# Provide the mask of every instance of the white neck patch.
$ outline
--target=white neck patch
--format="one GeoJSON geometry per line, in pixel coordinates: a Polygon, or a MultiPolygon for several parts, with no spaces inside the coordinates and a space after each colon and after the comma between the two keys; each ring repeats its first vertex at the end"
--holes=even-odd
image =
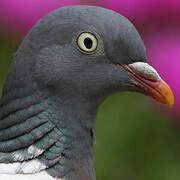
{"type": "Polygon", "coordinates": [[[65,178],[60,179],[54,178],[48,174],[47,173],[46,171],[42,171],[42,172],[34,174],[25,174],[27,175],[21,174],[12,175],[8,174],[0,174],[0,180],[65,180],[65,178]]]}
{"type": "Polygon", "coordinates": [[[46,169],[46,166],[36,159],[33,159],[33,160],[21,162],[9,163],[8,164],[2,163],[0,165],[0,174],[32,174],[37,173],[41,171],[46,169]]]}

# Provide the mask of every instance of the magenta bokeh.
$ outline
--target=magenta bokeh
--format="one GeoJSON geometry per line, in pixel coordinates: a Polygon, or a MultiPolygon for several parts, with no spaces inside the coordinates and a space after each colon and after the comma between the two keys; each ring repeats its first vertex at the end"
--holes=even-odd
{"type": "Polygon", "coordinates": [[[62,0],[0,0],[0,25],[5,27],[8,31],[15,33],[19,36],[24,36],[38,20],[49,12],[53,10],[64,6],[80,4],[80,0],[70,0],[66,1],[62,0]]]}
{"type": "Polygon", "coordinates": [[[164,32],[158,31],[151,34],[147,35],[145,41],[147,45],[148,62],[154,66],[158,71],[163,79],[169,84],[172,89],[175,96],[175,105],[173,109],[172,108],[173,112],[180,113],[180,33],[179,33],[172,31],[164,32]]]}
{"type": "MultiPolygon", "coordinates": [[[[126,16],[130,18],[132,18],[136,20],[141,19],[146,19],[149,17],[153,18],[151,17],[155,16],[157,19],[159,14],[159,16],[165,16],[168,18],[170,17],[168,16],[178,15],[178,18],[180,18],[180,10],[179,12],[180,6],[180,1],[178,0],[134,0],[100,0],[97,2],[101,2],[101,5],[105,7],[110,8],[121,13],[126,16]]],[[[177,16],[172,17],[175,18],[177,18],[177,16]]]]}

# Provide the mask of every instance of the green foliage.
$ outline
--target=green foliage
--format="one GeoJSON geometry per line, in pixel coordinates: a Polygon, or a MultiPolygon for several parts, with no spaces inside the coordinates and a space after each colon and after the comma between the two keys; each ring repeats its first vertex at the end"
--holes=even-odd
{"type": "Polygon", "coordinates": [[[6,76],[8,72],[9,67],[13,58],[13,56],[15,52],[16,48],[17,50],[17,45],[12,42],[12,40],[9,40],[7,37],[0,35],[0,92],[1,92],[4,82],[6,76]]]}
{"type": "Polygon", "coordinates": [[[170,180],[179,180],[180,174],[179,167],[180,169],[180,159],[179,155],[180,151],[180,147],[179,143],[180,137],[179,129],[174,124],[172,119],[158,112],[157,108],[153,107],[147,102],[147,98],[143,97],[143,95],[132,93],[119,93],[107,99],[100,109],[97,124],[97,138],[95,152],[96,150],[96,165],[97,179],[100,180],[118,179],[129,180],[170,180]]]}

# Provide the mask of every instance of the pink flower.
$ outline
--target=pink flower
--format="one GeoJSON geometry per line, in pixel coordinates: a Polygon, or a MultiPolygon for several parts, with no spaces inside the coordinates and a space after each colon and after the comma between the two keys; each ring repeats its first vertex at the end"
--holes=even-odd
{"type": "Polygon", "coordinates": [[[0,25],[4,27],[9,31],[16,33],[17,37],[17,33],[22,36],[23,35],[24,36],[38,20],[49,12],[57,8],[64,6],[71,5],[80,4],[80,0],[70,0],[66,1],[60,0],[0,0],[0,25]]]}

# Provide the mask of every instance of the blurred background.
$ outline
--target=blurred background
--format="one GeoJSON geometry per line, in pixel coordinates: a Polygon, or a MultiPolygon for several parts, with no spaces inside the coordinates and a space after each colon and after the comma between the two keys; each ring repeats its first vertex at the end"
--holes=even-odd
{"type": "Polygon", "coordinates": [[[175,104],[174,108],[169,109],[156,103],[152,100],[142,95],[134,93],[119,93],[108,98],[102,105],[99,111],[97,123],[97,139],[95,148],[97,180],[123,179],[124,180],[180,180],[180,79],[180,0],[174,0],[88,0],[30,0],[0,0],[0,91],[2,90],[3,84],[14,54],[22,40],[31,28],[39,19],[50,11],[60,7],[68,5],[83,4],[96,5],[112,9],[122,14],[131,20],[140,33],[146,45],[149,63],[154,66],[171,87],[175,96],[175,104]]]}

